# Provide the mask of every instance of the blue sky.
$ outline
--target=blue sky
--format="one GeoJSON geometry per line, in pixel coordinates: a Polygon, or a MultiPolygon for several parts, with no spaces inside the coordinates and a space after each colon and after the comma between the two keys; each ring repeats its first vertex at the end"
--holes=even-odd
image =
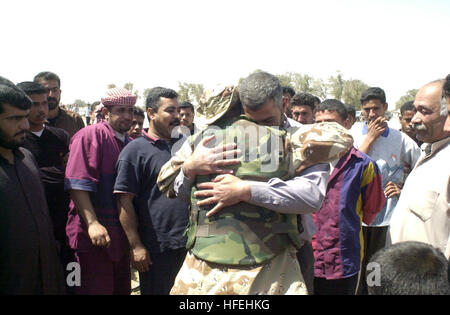
{"type": "Polygon", "coordinates": [[[450,73],[448,32],[450,28],[450,1],[389,1],[345,0],[337,1],[323,0],[309,1],[281,0],[275,1],[257,0],[171,0],[159,1],[129,0],[125,1],[47,0],[34,1],[16,0],[2,3],[2,47],[0,54],[0,74],[16,82],[30,80],[39,72],[47,69],[60,75],[62,82],[62,102],[69,103],[78,98],[91,102],[99,99],[109,83],[123,84],[132,81],[138,90],[156,86],[165,86],[177,89],[177,82],[202,83],[208,87],[220,84],[231,84],[258,68],[277,74],[292,71],[311,75],[325,80],[339,69],[346,79],[359,79],[372,86],[380,86],[386,90],[388,102],[392,105],[407,91],[450,73]]]}

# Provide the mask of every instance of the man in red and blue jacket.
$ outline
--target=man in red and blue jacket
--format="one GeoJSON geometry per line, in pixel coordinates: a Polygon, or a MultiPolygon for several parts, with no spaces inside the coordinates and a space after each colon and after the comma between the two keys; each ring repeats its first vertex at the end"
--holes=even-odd
{"type": "MultiPolygon", "coordinates": [[[[320,210],[316,212],[314,217],[317,230],[313,242],[315,260],[314,269],[314,294],[337,294],[342,295],[355,293],[363,255],[364,243],[362,232],[362,222],[370,224],[385,204],[385,196],[380,172],[375,162],[365,154],[352,147],[343,157],[334,163],[328,183],[326,195],[320,210]]],[[[316,106],[315,113],[316,122],[337,122],[345,127],[348,122],[346,106],[339,101],[329,99],[316,106]]]]}

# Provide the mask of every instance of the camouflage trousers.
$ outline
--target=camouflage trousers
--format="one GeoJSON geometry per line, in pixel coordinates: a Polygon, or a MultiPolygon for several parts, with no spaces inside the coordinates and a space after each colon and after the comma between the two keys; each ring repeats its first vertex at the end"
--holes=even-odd
{"type": "Polygon", "coordinates": [[[196,258],[190,251],[188,253],[182,267],[179,272],[175,280],[175,283],[170,293],[172,295],[304,295],[308,294],[305,283],[302,276],[296,255],[296,249],[291,246],[267,263],[262,265],[247,267],[226,266],[207,262],[196,258]]]}

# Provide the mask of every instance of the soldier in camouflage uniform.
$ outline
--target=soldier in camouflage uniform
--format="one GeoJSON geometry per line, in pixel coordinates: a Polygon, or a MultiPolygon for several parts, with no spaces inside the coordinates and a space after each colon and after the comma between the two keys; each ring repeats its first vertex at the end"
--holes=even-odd
{"type": "Polygon", "coordinates": [[[246,78],[241,86],[241,97],[246,115],[240,116],[226,115],[227,111],[233,108],[233,98],[237,89],[227,89],[213,98],[206,108],[201,106],[199,112],[206,112],[218,104],[220,120],[200,134],[193,137],[185,144],[195,150],[190,157],[188,150],[183,150],[163,167],[159,180],[160,189],[170,194],[174,191],[190,196],[191,214],[187,230],[188,240],[187,247],[190,251],[172,289],[171,294],[305,294],[306,290],[295,253],[302,245],[300,234],[303,228],[298,213],[314,211],[319,208],[325,192],[329,169],[327,164],[320,164],[341,157],[352,144],[352,139],[344,129],[335,124],[323,124],[288,130],[277,128],[282,124],[281,89],[278,78],[262,72],[246,78]],[[218,164],[213,157],[221,154],[217,147],[231,149],[238,146],[242,154],[239,165],[235,163],[237,159],[228,159],[226,164],[218,164]],[[250,106],[252,94],[247,92],[252,85],[257,86],[266,84],[266,90],[254,91],[260,94],[259,106],[250,106]],[[215,196],[222,186],[225,198],[215,196]],[[204,138],[212,131],[214,135],[214,144],[211,138],[204,138]],[[227,174],[216,176],[203,172],[209,168],[210,173],[227,174]],[[260,198],[267,191],[269,198],[260,198]],[[197,191],[198,187],[208,189],[203,191],[197,191]],[[226,170],[216,166],[228,166],[226,170]],[[246,93],[243,98],[242,88],[246,93]],[[287,200],[282,200],[287,193],[287,200]]]}

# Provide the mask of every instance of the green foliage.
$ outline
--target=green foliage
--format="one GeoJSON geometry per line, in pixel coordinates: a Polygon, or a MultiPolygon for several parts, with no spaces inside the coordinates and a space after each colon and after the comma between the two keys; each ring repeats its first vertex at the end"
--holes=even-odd
{"type": "Polygon", "coordinates": [[[337,70],[337,74],[338,75],[329,77],[328,82],[329,93],[334,99],[341,100],[344,90],[345,80],[344,80],[341,72],[337,70]]]}
{"type": "Polygon", "coordinates": [[[142,97],[144,101],[145,102],[149,93],[151,89],[152,88],[148,88],[144,89],[144,90],[142,94],[142,97]]]}
{"type": "Polygon", "coordinates": [[[369,87],[369,86],[360,80],[348,79],[350,80],[345,80],[341,72],[338,70],[335,76],[330,76],[326,82],[320,78],[315,78],[307,74],[303,74],[291,72],[279,75],[278,76],[282,85],[289,85],[293,87],[296,92],[304,92],[312,94],[319,97],[322,100],[329,98],[333,98],[341,101],[346,104],[352,104],[358,111],[360,108],[360,97],[363,91],[369,87]]]}
{"type": "Polygon", "coordinates": [[[88,104],[86,102],[80,99],[76,99],[74,102],[74,103],[76,106],[77,107],[84,107],[88,104]]]}
{"type": "Polygon", "coordinates": [[[418,91],[418,89],[410,89],[412,90],[408,90],[406,94],[401,97],[400,98],[396,103],[396,104],[395,108],[398,109],[405,103],[409,101],[414,101],[416,95],[418,91]]]}
{"type": "MultiPolygon", "coordinates": [[[[342,101],[343,103],[353,105],[357,110],[361,110],[360,97],[363,91],[369,87],[365,82],[357,79],[345,79],[341,71],[337,70],[335,75],[330,76],[326,81],[321,78],[315,78],[311,75],[293,72],[288,72],[276,75],[283,86],[291,86],[297,92],[303,92],[310,93],[318,97],[322,100],[329,98],[333,98],[342,101]]],[[[204,84],[198,83],[178,82],[179,102],[188,101],[195,105],[198,104],[204,92],[204,84]]],[[[396,108],[400,108],[406,101],[414,100],[415,96],[418,91],[417,89],[411,89],[396,102],[396,108]]],[[[134,83],[128,82],[123,87],[133,92],[134,83]]],[[[149,87],[142,92],[142,98],[145,100],[150,90],[149,87]]],[[[117,86],[113,83],[108,85],[109,89],[117,86]]],[[[140,98],[138,90],[133,93],[140,98]]],[[[240,84],[245,77],[241,77],[238,82],[240,84]]],[[[253,73],[263,71],[259,69],[256,69],[253,73]]]]}
{"type": "Polygon", "coordinates": [[[317,79],[307,74],[303,74],[292,72],[288,72],[277,76],[283,86],[289,86],[293,87],[296,92],[301,92],[310,93],[317,96],[322,99],[326,98],[327,94],[327,88],[322,79],[317,79]]]}
{"type": "Polygon", "coordinates": [[[361,105],[360,101],[362,93],[367,89],[370,87],[365,83],[360,80],[357,80],[351,79],[349,80],[345,80],[344,85],[341,101],[346,104],[351,105],[353,105],[356,110],[361,110],[361,105]]]}
{"type": "Polygon", "coordinates": [[[177,92],[179,96],[178,98],[179,102],[188,101],[194,104],[198,104],[204,92],[204,88],[203,84],[199,84],[183,82],[178,82],[178,90],[177,92]]]}

